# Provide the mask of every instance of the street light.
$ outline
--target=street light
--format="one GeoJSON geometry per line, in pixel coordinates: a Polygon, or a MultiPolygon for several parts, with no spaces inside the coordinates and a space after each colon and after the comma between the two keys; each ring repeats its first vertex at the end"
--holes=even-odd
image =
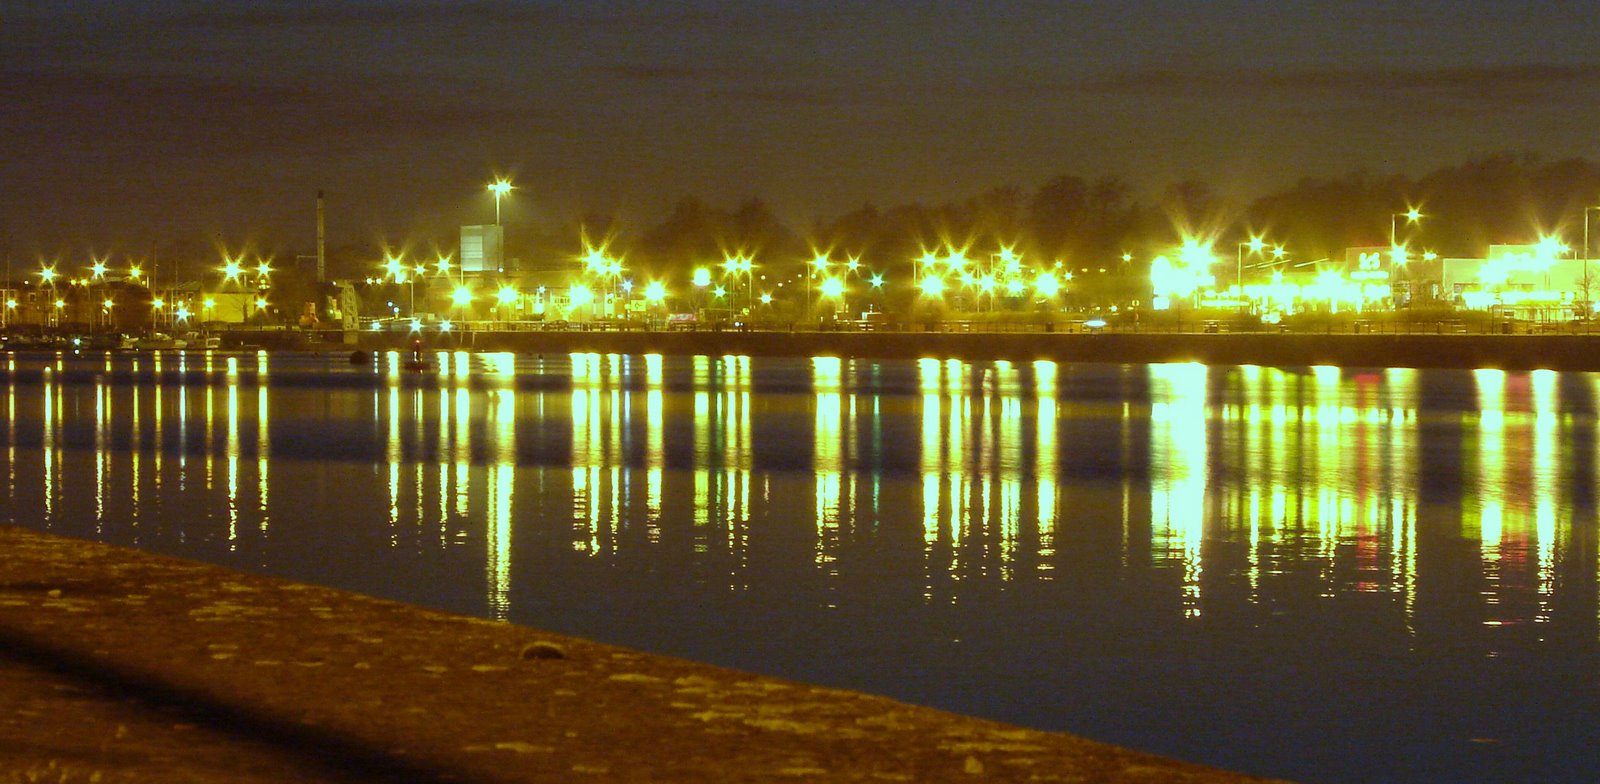
{"type": "Polygon", "coordinates": [[[506,179],[498,179],[487,186],[487,190],[493,193],[495,198],[496,218],[495,226],[499,226],[501,222],[501,216],[500,205],[502,197],[508,192],[514,188],[506,179]]]}
{"type": "Polygon", "coordinates": [[[1406,223],[1419,223],[1423,216],[1417,208],[1409,206],[1407,211],[1398,213],[1391,213],[1391,229],[1389,237],[1391,250],[1396,246],[1396,220],[1402,217],[1406,218],[1406,223]]]}
{"type": "Polygon", "coordinates": [[[1252,254],[1258,254],[1265,248],[1265,243],[1259,236],[1252,236],[1248,241],[1238,243],[1238,251],[1236,261],[1236,275],[1235,284],[1238,290],[1239,308],[1243,311],[1245,303],[1245,296],[1242,275],[1242,261],[1245,250],[1247,246],[1252,254]]]}
{"type": "Polygon", "coordinates": [[[807,319],[812,308],[812,280],[815,275],[825,274],[830,261],[827,254],[819,253],[809,264],[806,274],[807,291],[806,298],[807,319]]]}
{"type": "Polygon", "coordinates": [[[1585,317],[1591,316],[1592,307],[1590,303],[1591,295],[1590,265],[1591,253],[1589,235],[1589,216],[1591,212],[1600,211],[1600,207],[1586,207],[1584,211],[1584,236],[1583,281],[1584,297],[1586,310],[1585,317]]]}

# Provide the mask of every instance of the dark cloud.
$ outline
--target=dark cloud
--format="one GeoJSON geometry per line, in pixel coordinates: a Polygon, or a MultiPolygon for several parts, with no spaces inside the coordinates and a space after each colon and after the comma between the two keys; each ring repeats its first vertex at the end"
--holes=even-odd
{"type": "Polygon", "coordinates": [[[772,86],[730,90],[717,93],[717,97],[785,106],[814,106],[823,107],[837,105],[846,99],[844,92],[837,87],[807,86],[772,86]]]}
{"type": "Polygon", "coordinates": [[[750,75],[748,69],[714,66],[657,65],[642,64],[617,64],[597,66],[591,69],[593,72],[636,81],[679,81],[722,80],[740,78],[750,75]]]}
{"type": "Polygon", "coordinates": [[[1573,89],[1600,87],[1600,64],[1563,65],[1549,64],[1415,68],[1338,69],[1142,69],[1082,82],[1076,89],[1099,94],[1144,97],[1234,97],[1256,94],[1312,100],[1343,99],[1388,101],[1395,109],[1406,109],[1406,101],[1431,100],[1471,105],[1486,110],[1510,110],[1570,95],[1573,89]]]}
{"type": "Polygon", "coordinates": [[[452,98],[422,97],[375,82],[239,81],[176,76],[138,77],[76,71],[0,71],[0,95],[9,96],[9,108],[0,122],[6,136],[19,145],[31,141],[64,154],[85,151],[102,154],[118,150],[137,150],[144,159],[216,154],[304,153],[313,150],[356,150],[379,138],[407,141],[472,133],[484,128],[514,127],[538,132],[536,113],[527,107],[496,100],[472,100],[469,93],[452,93],[452,98]]]}
{"type": "Polygon", "coordinates": [[[203,30],[252,30],[264,28],[321,27],[354,27],[367,28],[398,25],[433,24],[447,20],[454,23],[473,22],[494,25],[546,22],[559,18],[560,14],[553,9],[524,4],[472,2],[385,3],[379,4],[340,2],[320,4],[283,3],[245,7],[214,5],[181,13],[172,20],[176,24],[203,30]]]}

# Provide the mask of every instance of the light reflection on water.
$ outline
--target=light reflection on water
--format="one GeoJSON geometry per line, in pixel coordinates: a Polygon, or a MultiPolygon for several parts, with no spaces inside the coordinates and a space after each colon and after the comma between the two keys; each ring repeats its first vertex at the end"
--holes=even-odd
{"type": "Polygon", "coordinates": [[[1528,778],[1584,780],[1560,753],[1598,740],[1587,717],[1597,708],[1596,413],[1600,376],[1548,372],[1285,369],[1188,365],[1131,366],[603,355],[435,354],[421,373],[395,352],[354,367],[340,357],[195,354],[11,355],[6,362],[4,521],[159,550],[811,681],[834,683],[1257,772],[1310,780],[1528,778]],[[1328,739],[1325,754],[1303,748],[1305,733],[1328,739]]]}

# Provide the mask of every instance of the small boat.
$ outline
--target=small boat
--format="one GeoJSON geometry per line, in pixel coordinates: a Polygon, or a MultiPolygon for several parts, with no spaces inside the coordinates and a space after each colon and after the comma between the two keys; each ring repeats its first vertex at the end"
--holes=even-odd
{"type": "Polygon", "coordinates": [[[139,350],[162,350],[181,349],[187,347],[187,342],[181,339],[176,339],[164,333],[155,332],[132,341],[132,348],[139,350]]]}

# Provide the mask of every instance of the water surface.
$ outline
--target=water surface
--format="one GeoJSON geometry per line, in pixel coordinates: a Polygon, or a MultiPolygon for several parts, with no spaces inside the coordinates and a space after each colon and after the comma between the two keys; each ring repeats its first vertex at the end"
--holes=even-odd
{"type": "Polygon", "coordinates": [[[0,521],[108,541],[806,681],[836,685],[1247,771],[1310,781],[1594,781],[1600,721],[1596,519],[1598,375],[1312,368],[1076,365],[719,357],[434,355],[426,372],[407,372],[399,354],[354,367],[339,355],[189,354],[0,354],[6,400],[0,431],[0,521]]]}

